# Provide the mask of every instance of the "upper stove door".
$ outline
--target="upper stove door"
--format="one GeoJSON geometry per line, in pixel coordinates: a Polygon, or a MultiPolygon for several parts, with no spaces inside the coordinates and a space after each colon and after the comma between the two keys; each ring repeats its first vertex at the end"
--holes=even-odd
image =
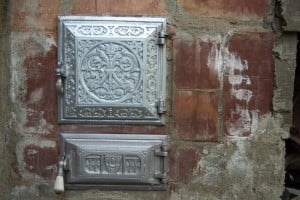
{"type": "Polygon", "coordinates": [[[61,16],[59,18],[58,37],[58,61],[59,65],[57,71],[58,78],[56,84],[59,95],[59,122],[64,123],[120,124],[163,124],[163,118],[165,101],[166,63],[166,52],[165,42],[166,18],[128,17],[61,16]]]}

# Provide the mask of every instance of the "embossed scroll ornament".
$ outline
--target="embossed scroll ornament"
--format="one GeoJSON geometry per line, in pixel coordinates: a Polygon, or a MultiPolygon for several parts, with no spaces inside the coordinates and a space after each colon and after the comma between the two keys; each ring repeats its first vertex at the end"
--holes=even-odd
{"type": "Polygon", "coordinates": [[[165,97],[165,55],[166,48],[162,38],[166,29],[166,20],[162,18],[109,17],[63,16],[59,18],[59,40],[58,57],[60,65],[59,74],[62,85],[59,95],[59,121],[62,123],[82,123],[105,124],[162,124],[164,117],[163,113],[165,97]]]}

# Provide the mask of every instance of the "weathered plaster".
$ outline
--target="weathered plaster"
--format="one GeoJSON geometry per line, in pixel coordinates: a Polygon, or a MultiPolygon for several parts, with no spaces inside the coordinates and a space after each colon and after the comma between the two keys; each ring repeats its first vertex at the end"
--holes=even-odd
{"type": "Polygon", "coordinates": [[[280,127],[269,114],[260,120],[257,131],[253,132],[249,137],[241,137],[233,136],[226,139],[218,144],[202,145],[199,146],[203,153],[199,162],[199,167],[195,177],[191,181],[189,185],[181,188],[177,191],[172,193],[171,199],[197,199],[201,200],[222,199],[264,199],[268,200],[279,199],[284,188],[283,184],[284,178],[284,144],[281,137],[286,137],[287,132],[280,127]]]}

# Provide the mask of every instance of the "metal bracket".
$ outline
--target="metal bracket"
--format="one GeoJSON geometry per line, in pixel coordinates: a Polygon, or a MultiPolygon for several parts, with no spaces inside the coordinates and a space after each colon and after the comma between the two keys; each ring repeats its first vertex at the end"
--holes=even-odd
{"type": "Polygon", "coordinates": [[[66,160],[64,155],[62,155],[59,160],[58,165],[58,173],[55,181],[54,188],[55,193],[60,194],[58,193],[63,193],[65,189],[64,186],[64,172],[66,165],[66,160]]]}
{"type": "Polygon", "coordinates": [[[60,155],[60,158],[58,162],[58,175],[63,175],[64,173],[64,171],[68,171],[69,169],[69,160],[66,155],[62,155],[61,157],[60,155]]]}
{"type": "Polygon", "coordinates": [[[160,45],[164,45],[166,43],[166,39],[167,35],[164,31],[162,31],[158,33],[157,44],[160,45]]]}
{"type": "Polygon", "coordinates": [[[158,149],[155,150],[155,156],[166,157],[168,156],[168,148],[166,144],[161,145],[158,149]]]}

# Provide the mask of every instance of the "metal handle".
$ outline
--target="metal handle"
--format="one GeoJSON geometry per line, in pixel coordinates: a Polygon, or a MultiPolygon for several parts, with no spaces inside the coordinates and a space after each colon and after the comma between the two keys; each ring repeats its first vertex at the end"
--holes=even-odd
{"type": "Polygon", "coordinates": [[[57,90],[61,95],[64,91],[64,80],[66,77],[66,75],[62,67],[62,63],[60,61],[58,64],[58,68],[56,70],[56,76],[58,77],[56,83],[56,88],[57,90]]]}
{"type": "Polygon", "coordinates": [[[64,170],[66,163],[65,157],[63,155],[59,161],[58,166],[58,173],[55,181],[54,188],[55,193],[59,194],[64,192],[65,188],[64,190],[64,170]]]}

